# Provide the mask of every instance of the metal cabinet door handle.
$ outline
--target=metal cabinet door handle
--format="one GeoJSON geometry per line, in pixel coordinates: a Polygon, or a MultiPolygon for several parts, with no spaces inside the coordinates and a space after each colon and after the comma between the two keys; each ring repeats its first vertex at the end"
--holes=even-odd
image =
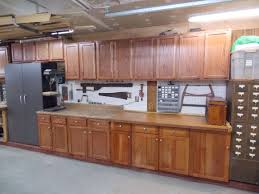
{"type": "Polygon", "coordinates": [[[26,97],[28,96],[24,95],[23,97],[24,103],[24,104],[28,103],[26,101],[26,97]]]}
{"type": "Polygon", "coordinates": [[[22,105],[22,96],[20,94],[20,102],[22,105]]]}

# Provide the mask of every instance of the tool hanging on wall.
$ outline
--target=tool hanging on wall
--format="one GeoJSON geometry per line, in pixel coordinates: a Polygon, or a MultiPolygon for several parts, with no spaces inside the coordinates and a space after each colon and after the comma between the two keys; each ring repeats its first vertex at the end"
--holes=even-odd
{"type": "Polygon", "coordinates": [[[194,104],[184,103],[184,98],[189,96],[194,97],[214,97],[215,95],[212,87],[211,84],[207,85],[192,85],[186,84],[184,89],[183,92],[181,101],[180,112],[181,112],[183,106],[196,107],[201,107],[206,108],[206,104],[203,105],[199,104],[194,104]],[[204,87],[208,86],[210,90],[210,93],[202,94],[195,94],[187,92],[187,88],[192,86],[197,87],[204,87]]]}
{"type": "Polygon", "coordinates": [[[144,84],[140,84],[139,96],[141,100],[142,102],[143,100],[144,94],[143,87],[144,89],[144,84]]]}
{"type": "Polygon", "coordinates": [[[133,87],[133,83],[82,83],[80,84],[82,88],[83,89],[75,89],[78,91],[83,91],[83,93],[86,93],[86,91],[97,91],[104,87],[133,87]]]}
{"type": "Polygon", "coordinates": [[[131,97],[131,93],[127,92],[114,92],[112,93],[99,93],[99,96],[103,96],[117,98],[126,100],[131,97]]]}

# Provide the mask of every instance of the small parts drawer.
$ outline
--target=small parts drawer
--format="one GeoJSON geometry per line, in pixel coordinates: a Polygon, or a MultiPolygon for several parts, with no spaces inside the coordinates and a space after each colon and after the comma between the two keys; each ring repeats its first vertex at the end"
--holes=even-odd
{"type": "Polygon", "coordinates": [[[254,113],[250,112],[248,118],[249,118],[249,122],[252,123],[259,123],[259,114],[258,113],[254,113]]]}
{"type": "Polygon", "coordinates": [[[109,121],[103,120],[90,119],[89,121],[88,119],[88,128],[93,129],[95,129],[108,130],[110,126],[109,125],[109,121]]]}
{"type": "Polygon", "coordinates": [[[66,118],[62,116],[51,116],[51,120],[53,124],[59,124],[66,125],[66,118]]]}
{"type": "Polygon", "coordinates": [[[151,126],[139,125],[133,125],[133,127],[132,132],[141,133],[156,134],[158,134],[158,128],[156,127],[151,126]]]}
{"type": "Polygon", "coordinates": [[[259,126],[255,124],[252,124],[248,126],[248,132],[259,133],[259,126]]]}
{"type": "Polygon", "coordinates": [[[259,99],[250,99],[251,106],[255,106],[254,107],[256,106],[259,107],[259,99]]]}
{"type": "Polygon", "coordinates": [[[235,112],[246,112],[247,110],[247,106],[243,105],[238,105],[236,106],[235,107],[235,112]]]}
{"type": "Polygon", "coordinates": [[[259,91],[255,91],[257,92],[254,91],[252,93],[251,91],[250,98],[253,99],[259,99],[259,91]]]}
{"type": "Polygon", "coordinates": [[[239,106],[246,106],[247,104],[247,98],[234,97],[236,98],[234,100],[236,105],[239,106]]]}
{"type": "Polygon", "coordinates": [[[50,115],[38,115],[38,122],[43,123],[50,123],[50,115]]]}
{"type": "Polygon", "coordinates": [[[259,92],[259,83],[257,84],[252,84],[252,91],[255,92],[259,92]]]}
{"type": "Polygon", "coordinates": [[[167,128],[160,128],[160,133],[159,131],[160,137],[174,136],[179,137],[188,137],[189,135],[189,131],[184,129],[167,128]]]}
{"type": "Polygon", "coordinates": [[[247,121],[247,113],[243,111],[236,111],[238,112],[234,112],[234,117],[236,121],[243,122],[247,121]]]}
{"type": "Polygon", "coordinates": [[[235,123],[237,124],[233,125],[233,132],[240,131],[245,132],[246,130],[246,125],[242,123],[235,123]]]}
{"type": "Polygon", "coordinates": [[[84,127],[86,127],[86,119],[77,117],[70,117],[67,119],[68,125],[69,126],[84,127]]]}
{"type": "Polygon", "coordinates": [[[250,113],[259,114],[259,107],[257,106],[251,106],[250,109],[250,113]]]}
{"type": "Polygon", "coordinates": [[[245,83],[236,83],[235,86],[235,90],[236,94],[238,92],[244,92],[248,91],[248,85],[245,83]]]}
{"type": "Polygon", "coordinates": [[[112,122],[111,125],[111,130],[116,131],[123,131],[130,132],[131,130],[131,124],[122,123],[118,122],[112,122]]]}

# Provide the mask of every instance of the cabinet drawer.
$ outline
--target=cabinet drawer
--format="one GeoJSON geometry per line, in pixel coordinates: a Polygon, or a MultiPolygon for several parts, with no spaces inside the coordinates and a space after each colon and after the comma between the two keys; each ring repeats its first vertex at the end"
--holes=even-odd
{"type": "Polygon", "coordinates": [[[50,123],[50,115],[38,115],[38,122],[43,123],[50,123]]]}
{"type": "Polygon", "coordinates": [[[111,130],[114,131],[123,131],[130,132],[131,130],[131,124],[122,123],[118,122],[112,122],[111,126],[111,130]]]}
{"type": "Polygon", "coordinates": [[[259,99],[259,91],[253,91],[252,93],[251,91],[250,98],[253,99],[259,99]]]}
{"type": "Polygon", "coordinates": [[[77,117],[70,117],[67,119],[68,125],[69,126],[84,127],[86,127],[86,119],[77,117]]]}
{"type": "Polygon", "coordinates": [[[59,124],[66,125],[66,118],[62,116],[51,116],[52,123],[55,124],[59,124]]]}
{"type": "Polygon", "coordinates": [[[154,134],[158,134],[158,128],[153,126],[139,125],[133,125],[132,132],[143,133],[154,134]]]}
{"type": "Polygon", "coordinates": [[[245,83],[236,83],[235,86],[235,92],[246,92],[248,89],[248,85],[245,83]]]}
{"type": "Polygon", "coordinates": [[[259,92],[259,83],[255,83],[257,84],[252,84],[252,91],[255,92],[259,92]]]}
{"type": "Polygon", "coordinates": [[[101,120],[90,119],[89,121],[88,119],[88,128],[97,129],[101,129],[105,130],[109,129],[109,121],[101,120]]]}
{"type": "Polygon", "coordinates": [[[160,133],[159,131],[160,136],[164,137],[165,136],[171,136],[184,137],[188,137],[189,135],[189,130],[182,129],[168,128],[160,128],[160,133]]]}
{"type": "Polygon", "coordinates": [[[243,111],[237,111],[239,112],[234,112],[233,115],[235,120],[241,122],[247,122],[248,118],[248,113],[243,111]]]}

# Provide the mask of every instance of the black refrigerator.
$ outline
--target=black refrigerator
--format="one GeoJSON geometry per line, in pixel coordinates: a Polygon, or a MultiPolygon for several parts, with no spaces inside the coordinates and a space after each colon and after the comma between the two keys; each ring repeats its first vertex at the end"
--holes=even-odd
{"type": "Polygon", "coordinates": [[[26,144],[34,145],[38,145],[38,129],[37,124],[36,111],[44,109],[43,104],[43,98],[42,94],[43,90],[43,82],[42,84],[43,76],[42,72],[43,72],[45,68],[52,68],[54,64],[30,63],[23,63],[21,64],[10,64],[6,65],[5,70],[6,94],[7,98],[8,114],[8,121],[9,141],[12,142],[26,144]]]}

